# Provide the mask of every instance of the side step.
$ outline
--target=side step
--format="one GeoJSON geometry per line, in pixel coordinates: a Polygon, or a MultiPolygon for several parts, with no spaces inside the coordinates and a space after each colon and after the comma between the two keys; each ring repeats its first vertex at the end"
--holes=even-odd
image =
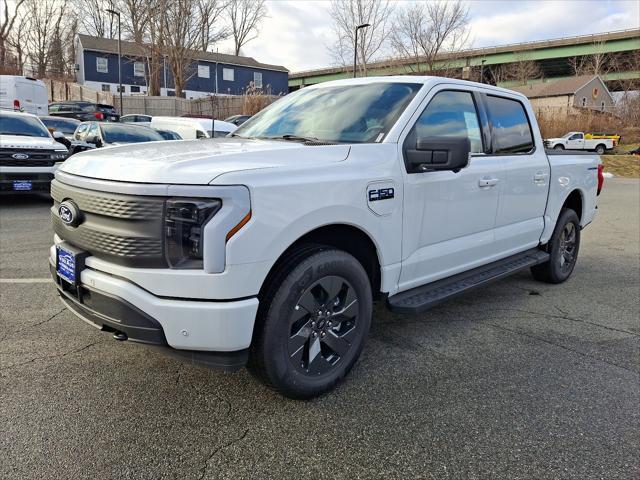
{"type": "Polygon", "coordinates": [[[387,303],[389,309],[396,313],[421,313],[438,304],[453,297],[464,293],[493,281],[501,279],[523,269],[545,262],[549,260],[549,254],[537,248],[535,248],[477,268],[406,291],[388,298],[387,303]]]}

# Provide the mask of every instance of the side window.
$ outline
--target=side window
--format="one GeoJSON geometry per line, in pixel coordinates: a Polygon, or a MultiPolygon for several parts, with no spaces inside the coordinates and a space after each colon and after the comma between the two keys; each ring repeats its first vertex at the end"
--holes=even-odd
{"type": "Polygon", "coordinates": [[[581,140],[582,138],[582,134],[575,134],[571,136],[569,140],[581,140]]]}
{"type": "Polygon", "coordinates": [[[86,136],[89,126],[88,124],[82,124],[77,127],[74,136],[76,140],[83,140],[86,136]]]}
{"type": "Polygon", "coordinates": [[[534,145],[531,127],[523,105],[519,101],[511,99],[489,95],[487,98],[488,114],[493,127],[494,139],[494,153],[525,153],[529,152],[533,149],[534,145]]]}
{"type": "Polygon", "coordinates": [[[88,134],[87,136],[90,137],[96,136],[99,138],[100,138],[100,134],[98,125],[94,123],[92,123],[89,129],[88,134]]]}
{"type": "Polygon", "coordinates": [[[482,153],[483,149],[480,126],[476,109],[472,94],[468,92],[456,91],[441,91],[434,96],[420,116],[406,140],[428,137],[456,137],[470,139],[471,153],[482,153]]]}
{"type": "Polygon", "coordinates": [[[60,107],[58,104],[53,104],[49,106],[49,112],[58,112],[60,107]]]}

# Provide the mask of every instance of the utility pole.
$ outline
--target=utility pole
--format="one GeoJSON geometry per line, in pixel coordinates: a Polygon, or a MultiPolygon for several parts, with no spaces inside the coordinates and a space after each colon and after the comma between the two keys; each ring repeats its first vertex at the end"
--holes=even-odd
{"type": "Polygon", "coordinates": [[[359,30],[370,26],[370,24],[366,23],[368,24],[364,24],[358,25],[355,29],[354,54],[353,74],[353,78],[356,78],[357,59],[358,41],[358,32],[359,30]]]}
{"type": "Polygon", "coordinates": [[[111,14],[117,16],[118,24],[118,65],[119,93],[120,111],[120,115],[123,115],[123,92],[121,70],[121,16],[120,12],[113,9],[107,9],[106,11],[111,14]]]}

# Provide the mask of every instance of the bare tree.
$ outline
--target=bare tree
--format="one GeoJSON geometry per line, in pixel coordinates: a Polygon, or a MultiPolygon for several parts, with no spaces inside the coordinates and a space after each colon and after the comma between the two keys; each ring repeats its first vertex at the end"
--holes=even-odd
{"type": "Polygon", "coordinates": [[[80,22],[81,30],[87,34],[110,39],[117,38],[117,20],[105,10],[110,9],[118,10],[117,0],[73,0],[74,9],[79,12],[78,17],[80,22]]]}
{"type": "Polygon", "coordinates": [[[441,1],[424,3],[420,2],[412,4],[398,11],[393,24],[391,42],[396,53],[399,57],[412,60],[408,67],[414,72],[437,72],[444,75],[451,69],[451,63],[442,58],[442,53],[447,53],[449,58],[467,46],[469,42],[469,21],[468,8],[459,0],[452,2],[441,1]]]}
{"type": "Polygon", "coordinates": [[[525,53],[521,53],[516,56],[515,62],[504,64],[491,68],[491,72],[496,85],[501,82],[508,81],[514,81],[521,85],[525,85],[529,79],[539,79],[543,77],[543,73],[537,62],[530,59],[525,53]]]}
{"type": "Polygon", "coordinates": [[[266,16],[267,12],[264,0],[230,0],[227,7],[227,12],[232,33],[234,40],[234,47],[235,55],[240,55],[241,48],[246,44],[257,37],[259,22],[266,16]]]}
{"type": "Polygon", "coordinates": [[[209,47],[224,39],[228,38],[230,34],[229,28],[225,26],[221,26],[221,21],[227,8],[227,4],[220,0],[197,0],[196,7],[198,12],[201,35],[200,33],[199,49],[203,51],[207,51],[209,47]]]}
{"type": "Polygon", "coordinates": [[[359,31],[357,49],[359,62],[358,67],[363,75],[367,75],[367,65],[374,59],[382,53],[382,48],[389,36],[392,11],[392,6],[388,0],[333,0],[329,11],[334,23],[333,27],[336,41],[331,47],[331,52],[335,60],[342,65],[349,65],[354,58],[355,30],[357,26],[370,23],[370,26],[359,31]]]}
{"type": "Polygon", "coordinates": [[[25,4],[26,8],[26,14],[25,19],[28,23],[24,30],[26,34],[23,40],[31,66],[32,73],[41,78],[45,77],[51,61],[52,56],[56,53],[50,48],[55,38],[59,34],[66,6],[66,0],[27,0],[25,4]]]}
{"type": "Polygon", "coordinates": [[[197,0],[172,0],[166,3],[165,13],[166,17],[164,28],[165,44],[165,51],[173,77],[176,96],[182,96],[187,80],[194,75],[195,71],[193,59],[194,51],[198,48],[201,33],[196,5],[197,0]]]}
{"type": "Polygon", "coordinates": [[[11,7],[9,1],[10,0],[3,0],[2,7],[2,15],[0,18],[0,65],[5,66],[6,62],[7,47],[8,39],[11,33],[22,6],[26,0],[17,0],[12,3],[11,7]]]}
{"type": "Polygon", "coordinates": [[[124,36],[137,43],[143,43],[148,26],[149,18],[149,12],[152,6],[155,1],[141,0],[119,0],[116,7],[121,13],[122,28],[124,36]]]}
{"type": "Polygon", "coordinates": [[[615,69],[614,57],[610,54],[604,51],[605,41],[597,41],[592,44],[597,53],[572,58],[568,59],[569,64],[575,76],[588,75],[603,75],[615,69]]]}

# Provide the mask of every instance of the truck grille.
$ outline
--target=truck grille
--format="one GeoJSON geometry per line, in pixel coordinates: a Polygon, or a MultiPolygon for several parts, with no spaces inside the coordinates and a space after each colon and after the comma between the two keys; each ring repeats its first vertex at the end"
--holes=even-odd
{"type": "Polygon", "coordinates": [[[164,198],[160,197],[127,195],[89,190],[70,186],[54,180],[51,186],[51,195],[54,201],[51,211],[53,229],[59,237],[77,247],[87,251],[93,255],[126,266],[154,268],[162,268],[167,266],[165,258],[162,238],[163,224],[164,198]],[[60,203],[64,201],[73,201],[81,212],[81,221],[77,227],[68,226],[61,221],[58,211],[60,203]]]}
{"type": "Polygon", "coordinates": [[[0,166],[25,167],[51,167],[56,163],[51,158],[51,151],[45,150],[6,149],[0,149],[0,166]],[[29,158],[25,159],[16,159],[11,156],[17,153],[29,155],[29,158]]]}

